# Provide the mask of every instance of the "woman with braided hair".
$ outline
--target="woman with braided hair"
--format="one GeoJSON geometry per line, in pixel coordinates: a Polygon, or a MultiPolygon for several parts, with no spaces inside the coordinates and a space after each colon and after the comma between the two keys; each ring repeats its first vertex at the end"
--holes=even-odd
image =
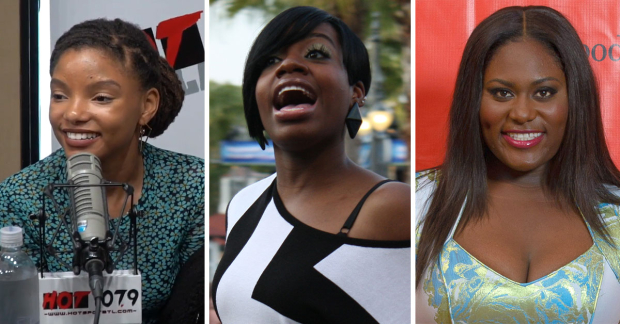
{"type": "MultiPolygon", "coordinates": [[[[155,322],[169,297],[175,278],[181,267],[195,252],[202,248],[204,237],[204,161],[199,158],[163,150],[145,143],[147,138],[161,135],[174,120],[181,108],[184,97],[182,86],[173,69],[151,44],[141,29],[130,23],[120,20],[96,19],[77,24],[59,38],[52,53],[50,65],[51,85],[50,122],[55,135],[62,147],[48,157],[22,170],[0,184],[0,226],[16,225],[24,228],[26,249],[36,262],[46,261],[50,272],[69,271],[73,253],[58,253],[58,258],[40,255],[38,238],[28,216],[41,209],[40,190],[50,183],[67,183],[66,159],[80,152],[90,153],[100,158],[103,178],[109,181],[130,184],[134,189],[133,203],[139,212],[137,219],[138,239],[138,262],[142,277],[142,318],[145,323],[155,322]]],[[[119,222],[119,231],[127,242],[130,224],[127,215],[130,205],[122,188],[106,188],[107,205],[110,216],[110,228],[114,229],[119,222]]],[[[58,251],[71,251],[71,238],[61,230],[52,246],[58,251]]],[[[46,205],[46,213],[49,217],[45,228],[57,228],[61,221],[51,203],[46,205]]],[[[133,256],[130,248],[114,266],[118,269],[132,269],[133,256]]],[[[56,202],[66,210],[70,205],[69,193],[59,190],[54,192],[56,202]]],[[[117,257],[113,251],[112,260],[117,257]]]]}

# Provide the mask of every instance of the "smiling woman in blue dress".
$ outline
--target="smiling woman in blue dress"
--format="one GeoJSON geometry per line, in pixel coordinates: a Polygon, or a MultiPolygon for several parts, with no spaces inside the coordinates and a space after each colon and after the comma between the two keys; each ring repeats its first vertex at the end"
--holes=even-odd
{"type": "Polygon", "coordinates": [[[213,281],[214,304],[222,323],[404,323],[410,322],[410,188],[406,184],[386,181],[382,177],[355,164],[345,156],[344,145],[345,128],[353,138],[359,127],[358,111],[370,86],[370,72],[367,52],[361,40],[341,21],[316,8],[296,7],[281,13],[266,26],[254,42],[246,63],[243,88],[245,113],[250,133],[263,147],[267,144],[263,131],[267,132],[273,141],[277,173],[244,189],[233,198],[227,210],[227,238],[225,251],[213,281]]]}
{"type": "Polygon", "coordinates": [[[620,309],[616,306],[620,293],[620,222],[618,218],[620,174],[611,159],[605,142],[596,83],[581,41],[573,27],[559,12],[547,7],[509,7],[498,11],[480,23],[473,31],[464,50],[450,114],[450,134],[445,162],[439,168],[422,172],[416,178],[417,253],[416,266],[416,316],[419,323],[466,323],[483,322],[506,323],[617,323],[620,319],[620,309]]]}

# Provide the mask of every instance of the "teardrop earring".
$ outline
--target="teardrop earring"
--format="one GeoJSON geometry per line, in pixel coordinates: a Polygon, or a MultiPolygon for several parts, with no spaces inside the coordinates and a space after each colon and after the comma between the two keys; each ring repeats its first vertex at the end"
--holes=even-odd
{"type": "Polygon", "coordinates": [[[345,120],[345,124],[351,139],[355,137],[360,128],[362,123],[362,119],[358,103],[355,102],[348,114],[345,120]]]}

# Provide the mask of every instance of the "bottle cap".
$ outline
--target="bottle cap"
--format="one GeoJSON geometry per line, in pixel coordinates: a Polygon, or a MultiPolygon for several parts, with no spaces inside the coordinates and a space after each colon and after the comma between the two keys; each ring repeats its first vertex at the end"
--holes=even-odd
{"type": "Polygon", "coordinates": [[[0,247],[10,248],[21,247],[23,244],[23,233],[21,228],[16,226],[8,226],[0,229],[0,247]]]}

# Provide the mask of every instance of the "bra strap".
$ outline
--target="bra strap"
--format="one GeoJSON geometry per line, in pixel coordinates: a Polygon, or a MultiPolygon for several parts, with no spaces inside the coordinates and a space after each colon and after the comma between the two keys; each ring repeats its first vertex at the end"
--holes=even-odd
{"type": "Polygon", "coordinates": [[[374,185],[363,197],[354,209],[344,224],[340,231],[337,235],[342,236],[347,236],[355,221],[364,203],[369,196],[373,192],[382,185],[388,182],[395,181],[391,179],[385,179],[374,185]]]}

